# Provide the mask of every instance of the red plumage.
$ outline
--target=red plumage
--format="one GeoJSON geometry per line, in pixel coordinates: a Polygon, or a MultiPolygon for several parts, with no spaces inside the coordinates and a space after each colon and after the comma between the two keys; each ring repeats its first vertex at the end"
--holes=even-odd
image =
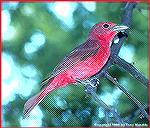
{"type": "Polygon", "coordinates": [[[26,118],[34,107],[39,104],[46,95],[53,90],[61,86],[64,86],[69,84],[76,83],[76,79],[78,79],[82,80],[91,76],[95,74],[99,71],[100,71],[107,61],[110,55],[110,48],[112,41],[112,40],[116,34],[120,31],[127,29],[127,27],[122,25],[122,26],[117,25],[111,22],[100,22],[93,26],[93,27],[90,32],[86,42],[77,47],[68,55],[64,58],[62,62],[58,64],[49,77],[42,82],[43,85],[45,85],[41,92],[31,98],[25,103],[23,112],[24,118],[26,118]]]}

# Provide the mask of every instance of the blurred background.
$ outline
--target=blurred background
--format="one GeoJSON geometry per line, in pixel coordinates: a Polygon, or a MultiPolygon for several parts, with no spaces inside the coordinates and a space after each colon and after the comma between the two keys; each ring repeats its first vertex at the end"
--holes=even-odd
{"type": "MultiPolygon", "coordinates": [[[[120,23],[121,16],[124,3],[82,2],[45,2],[39,3],[7,2],[3,2],[2,5],[2,126],[100,126],[100,124],[105,124],[105,116],[103,108],[99,107],[91,97],[86,95],[83,85],[70,85],[65,87],[61,87],[51,92],[31,113],[28,119],[22,119],[22,114],[24,103],[32,96],[41,90],[40,81],[45,78],[63,58],[68,53],[75,47],[85,41],[91,27],[96,23],[102,21],[111,21],[116,23],[120,23]]],[[[133,10],[133,18],[131,28],[128,39],[124,43],[119,54],[119,56],[129,62],[134,64],[147,78],[148,76],[148,3],[138,3],[138,7],[133,10]]],[[[113,106],[123,119],[133,117],[131,123],[141,123],[148,124],[148,120],[139,115],[134,118],[134,113],[137,109],[137,106],[133,103],[114,85],[106,79],[101,79],[100,83],[97,90],[98,97],[102,99],[107,105],[113,106]]],[[[110,70],[111,75],[119,80],[120,83],[140,100],[143,104],[148,105],[148,90],[140,83],[123,70],[113,65],[110,70]]],[[[113,119],[112,115],[109,115],[113,119]]]]}

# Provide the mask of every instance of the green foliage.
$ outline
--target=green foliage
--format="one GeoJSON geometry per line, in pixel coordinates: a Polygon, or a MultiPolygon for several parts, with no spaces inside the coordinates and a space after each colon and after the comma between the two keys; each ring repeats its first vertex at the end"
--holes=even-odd
{"type": "MultiPolygon", "coordinates": [[[[15,65],[22,68],[25,65],[34,65],[39,75],[36,76],[37,83],[34,87],[31,94],[26,97],[22,95],[17,95],[14,100],[3,106],[3,126],[21,126],[20,119],[22,115],[23,105],[31,95],[36,94],[40,89],[40,82],[46,75],[51,73],[54,68],[64,57],[67,54],[75,47],[86,40],[90,28],[96,23],[102,21],[110,21],[120,23],[122,9],[125,3],[96,2],[96,7],[95,11],[89,11],[79,2],[73,2],[77,5],[73,13],[74,26],[70,28],[57,17],[53,11],[48,9],[48,5],[52,8],[55,3],[50,3],[42,2],[44,3],[29,2],[31,3],[20,2],[15,9],[11,9],[9,1],[2,4],[4,10],[9,10],[11,17],[11,21],[10,25],[16,29],[13,37],[9,39],[3,37],[2,48],[2,52],[11,55],[14,59],[15,65]],[[41,32],[45,38],[45,43],[36,51],[30,54],[26,54],[25,47],[28,41],[31,43],[31,37],[36,32],[41,32]]],[[[83,85],[70,85],[65,87],[61,87],[51,92],[39,105],[44,115],[42,121],[42,126],[85,126],[98,125],[96,122],[104,120],[104,117],[100,117],[98,113],[100,113],[98,110],[99,106],[90,97],[85,94],[83,85]]],[[[124,45],[124,47],[129,46],[133,46],[133,62],[135,62],[135,66],[146,76],[148,76],[148,14],[145,9],[143,13],[135,8],[133,15],[132,25],[129,36],[124,45]]],[[[115,66],[110,69],[111,74],[118,79],[120,83],[121,83],[143,103],[148,105],[148,91],[139,82],[132,78],[129,74],[115,66]]],[[[114,105],[121,115],[123,117],[128,116],[135,111],[136,106],[122,93],[118,98],[114,105]]],[[[97,92],[101,96],[106,93],[112,93],[116,88],[113,84],[106,80],[102,79],[97,92]]],[[[147,7],[148,3],[138,3],[138,5],[147,7]]],[[[143,119],[138,122],[147,123],[147,119],[143,119]]],[[[130,58],[131,54],[125,53],[126,58],[130,58]]],[[[27,80],[35,78],[29,77],[27,80]]],[[[134,120],[135,122],[139,120],[139,118],[134,120]]],[[[29,87],[33,85],[25,85],[29,87]]]]}

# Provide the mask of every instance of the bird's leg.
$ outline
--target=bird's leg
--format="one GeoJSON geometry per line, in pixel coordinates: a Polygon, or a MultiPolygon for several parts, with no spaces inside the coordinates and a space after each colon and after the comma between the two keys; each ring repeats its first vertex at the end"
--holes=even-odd
{"type": "Polygon", "coordinates": [[[85,90],[87,94],[92,94],[92,92],[96,92],[97,86],[99,84],[99,80],[95,78],[93,78],[91,79],[86,81],[85,90]]]}
{"type": "Polygon", "coordinates": [[[86,93],[91,94],[91,90],[92,91],[96,92],[97,85],[99,84],[99,80],[96,78],[92,78],[89,80],[90,79],[84,80],[83,81],[78,78],[76,78],[76,81],[79,83],[83,84],[85,87],[85,89],[86,93]]]}
{"type": "Polygon", "coordinates": [[[78,83],[85,85],[87,83],[83,80],[78,79],[80,78],[75,78],[75,81],[78,83]]]}
{"type": "Polygon", "coordinates": [[[99,80],[97,78],[93,78],[89,80],[90,79],[82,80],[78,79],[80,78],[76,78],[76,81],[79,83],[83,84],[85,86],[85,90],[86,94],[85,98],[89,97],[89,93],[90,95],[93,91],[96,92],[97,86],[99,84],[99,80]]]}

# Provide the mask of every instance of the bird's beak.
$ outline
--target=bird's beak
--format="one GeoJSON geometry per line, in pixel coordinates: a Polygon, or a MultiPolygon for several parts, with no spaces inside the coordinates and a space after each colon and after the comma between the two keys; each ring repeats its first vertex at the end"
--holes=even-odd
{"type": "Polygon", "coordinates": [[[128,26],[122,25],[116,25],[112,27],[112,30],[115,31],[120,32],[121,30],[121,32],[129,28],[128,26]]]}

